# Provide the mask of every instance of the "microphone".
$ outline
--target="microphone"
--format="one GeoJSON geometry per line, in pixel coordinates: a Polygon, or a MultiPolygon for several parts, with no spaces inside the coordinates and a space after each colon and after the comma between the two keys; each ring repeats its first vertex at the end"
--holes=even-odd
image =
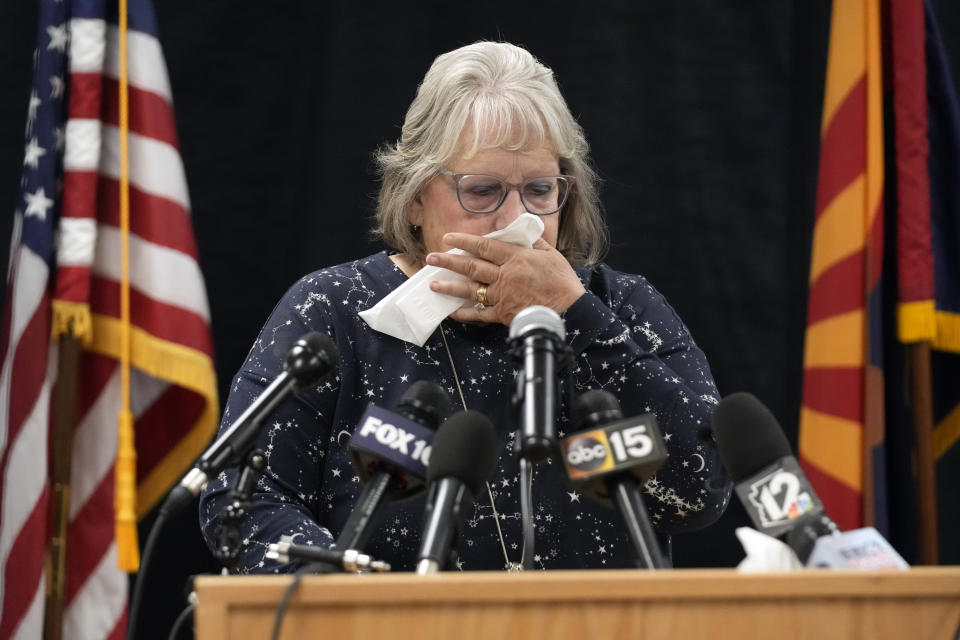
{"type": "Polygon", "coordinates": [[[750,393],[738,392],[728,396],[717,404],[712,421],[720,457],[735,482],[735,490],[756,528],[767,535],[783,538],[807,567],[848,569],[905,568],[909,566],[875,528],[868,527],[842,532],[826,514],[822,504],[792,453],[786,438],[777,420],[765,405],[750,393]]]}
{"type": "Polygon", "coordinates": [[[343,550],[327,549],[310,545],[299,545],[292,542],[292,536],[282,536],[279,542],[270,544],[264,557],[278,562],[287,563],[295,558],[312,562],[318,562],[342,568],[346,572],[354,573],[367,572],[388,572],[391,568],[388,563],[376,560],[367,555],[351,549],[343,550]]]}
{"type": "Polygon", "coordinates": [[[800,467],[778,422],[769,409],[752,394],[739,391],[722,399],[715,409],[712,421],[721,460],[734,480],[736,492],[756,528],[767,535],[782,538],[808,567],[845,569],[908,568],[909,566],[875,528],[869,527],[844,532],[826,515],[822,503],[800,467]]]}
{"type": "Polygon", "coordinates": [[[433,450],[427,472],[429,486],[416,573],[420,575],[434,574],[456,561],[457,551],[454,543],[466,512],[495,468],[499,446],[493,425],[486,417],[475,411],[464,411],[451,416],[438,430],[433,442],[433,450]]]}
{"type": "Polygon", "coordinates": [[[337,550],[362,549],[368,540],[374,524],[389,500],[410,498],[423,490],[435,430],[448,411],[448,395],[438,384],[427,381],[417,381],[405,391],[394,413],[373,405],[369,405],[349,443],[351,459],[359,477],[364,481],[364,489],[334,545],[337,550]]]}
{"type": "Polygon", "coordinates": [[[737,392],[722,399],[715,408],[712,421],[721,460],[735,482],[735,491],[757,530],[773,537],[786,536],[786,541],[804,561],[816,538],[839,531],[837,527],[826,515],[822,504],[792,453],[788,442],[778,422],[769,409],[752,394],[737,392]]]}
{"type": "Polygon", "coordinates": [[[637,565],[641,568],[669,568],[669,563],[664,558],[641,496],[641,489],[644,482],[663,465],[668,455],[653,413],[624,419],[619,402],[613,394],[602,390],[589,390],[575,399],[571,409],[571,421],[578,432],[563,439],[560,444],[565,468],[571,483],[589,497],[617,510],[624,522],[635,553],[637,565]]]}
{"type": "Polygon", "coordinates": [[[521,365],[513,405],[519,412],[519,437],[517,441],[517,450],[521,458],[536,463],[552,455],[556,448],[557,439],[556,418],[559,397],[557,387],[557,370],[565,361],[568,349],[565,343],[565,325],[559,315],[548,307],[536,305],[521,310],[512,320],[509,330],[509,340],[513,357],[521,365]]]}
{"type": "Polygon", "coordinates": [[[236,463],[246,454],[258,435],[262,421],[273,412],[277,405],[292,393],[299,393],[313,386],[334,368],[339,356],[335,343],[329,336],[316,332],[311,332],[298,339],[285,356],[283,370],[274,380],[213,444],[200,456],[194,466],[181,480],[178,486],[173,489],[161,508],[161,512],[171,512],[178,509],[198,495],[210,478],[229,466],[236,463]]]}

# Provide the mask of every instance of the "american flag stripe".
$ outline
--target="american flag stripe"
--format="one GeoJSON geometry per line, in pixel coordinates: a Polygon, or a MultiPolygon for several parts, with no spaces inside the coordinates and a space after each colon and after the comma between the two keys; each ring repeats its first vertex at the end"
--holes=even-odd
{"type": "MultiPolygon", "coordinates": [[[[135,87],[128,87],[128,98],[130,105],[130,127],[144,137],[163,142],[173,147],[178,146],[179,142],[173,120],[170,118],[169,103],[155,93],[135,87]]],[[[114,126],[119,127],[119,82],[106,77],[103,87],[105,102],[105,111],[102,117],[103,121],[114,126]]]]}
{"type": "MultiPolygon", "coordinates": [[[[9,304],[10,317],[9,330],[9,344],[17,345],[27,327],[33,319],[41,316],[42,303],[48,303],[45,287],[49,270],[44,260],[27,247],[22,247],[15,251],[17,269],[11,281],[9,304]]],[[[8,381],[4,386],[5,391],[0,399],[0,407],[5,413],[9,400],[8,381]]],[[[7,423],[3,423],[0,433],[0,447],[4,446],[7,439],[7,423]]],[[[3,377],[7,378],[11,374],[12,365],[5,356],[3,377]]],[[[10,424],[15,428],[17,424],[10,424]]]]}
{"type": "Polygon", "coordinates": [[[113,525],[114,474],[112,464],[95,486],[85,495],[82,510],[71,515],[72,520],[67,530],[68,548],[84,548],[85,554],[69,554],[66,588],[66,601],[72,604],[85,589],[89,579],[105,556],[115,545],[111,532],[113,525]]]}
{"type": "MultiPolygon", "coordinates": [[[[116,369],[116,362],[103,358],[110,370],[111,374],[103,386],[94,388],[94,382],[101,383],[102,372],[97,370],[95,379],[81,382],[81,388],[91,387],[85,394],[99,393],[87,413],[82,414],[74,433],[73,450],[74,460],[84,460],[83,468],[72,469],[71,486],[71,499],[69,511],[71,521],[75,521],[76,517],[85,507],[87,501],[101,483],[104,476],[112,471],[116,453],[115,434],[110,431],[111,425],[109,421],[104,422],[104,418],[109,418],[111,411],[115,413],[120,401],[119,373],[116,369]]],[[[89,359],[85,359],[85,373],[92,368],[89,359]]]]}
{"type": "MultiPolygon", "coordinates": [[[[77,426],[74,433],[79,429],[96,402],[100,401],[102,389],[107,385],[116,368],[116,361],[111,358],[87,351],[83,351],[80,355],[81,361],[80,366],[85,375],[78,386],[75,401],[75,409],[77,417],[77,426]]],[[[131,371],[131,379],[136,374],[131,371]]]]}
{"type": "MultiPolygon", "coordinates": [[[[184,346],[201,351],[207,355],[212,356],[212,347],[206,318],[182,307],[144,295],[139,290],[131,289],[131,312],[135,323],[140,325],[158,338],[177,341],[184,346]],[[156,313],[166,314],[157,318],[156,313]]],[[[86,280],[95,297],[94,312],[117,317],[119,313],[119,283],[109,277],[102,277],[98,274],[91,277],[90,269],[86,267],[67,267],[60,279],[69,281],[76,280],[86,280]]],[[[65,294],[61,299],[68,299],[65,294]]]]}
{"type": "Polygon", "coordinates": [[[37,620],[29,614],[36,591],[42,591],[44,587],[42,572],[42,557],[31,552],[32,540],[26,535],[43,536],[46,522],[45,503],[38,499],[34,509],[20,525],[20,530],[25,533],[17,538],[10,552],[9,561],[4,568],[4,581],[12,585],[22,585],[26,588],[16,587],[5,596],[0,627],[0,637],[11,637],[18,625],[21,637],[29,637],[38,629],[37,620]]]}
{"type": "Polygon", "coordinates": [[[179,386],[167,385],[153,403],[137,413],[137,424],[140,435],[139,443],[142,449],[138,453],[138,477],[143,488],[140,492],[145,493],[146,488],[159,480],[152,480],[152,476],[162,472],[161,466],[166,456],[162,455],[189,441],[190,436],[188,429],[205,409],[205,401],[203,397],[179,386]]]}
{"type": "Polygon", "coordinates": [[[34,362],[37,354],[45,354],[48,341],[49,319],[49,299],[45,291],[46,264],[24,246],[17,261],[18,267],[12,289],[16,304],[11,304],[11,345],[15,346],[9,357],[5,359],[0,379],[0,416],[4,417],[0,434],[0,446],[3,453],[0,457],[0,467],[4,472],[0,479],[0,490],[3,496],[3,506],[0,512],[0,567],[6,562],[7,553],[12,543],[7,540],[16,533],[17,513],[33,507],[7,494],[10,459],[20,437],[35,436],[28,431],[34,425],[26,418],[37,406],[37,399],[48,389],[45,385],[45,369],[34,362]]]}
{"type": "Polygon", "coordinates": [[[18,629],[16,634],[13,640],[30,640],[36,636],[34,634],[36,629],[42,628],[43,622],[44,590],[41,583],[35,591],[23,617],[23,622],[18,629]]]}
{"type": "MultiPolygon", "coordinates": [[[[101,18],[74,18],[70,21],[71,37],[71,51],[70,68],[71,74],[94,74],[115,80],[120,78],[119,59],[119,31],[116,25],[106,23],[101,18]]],[[[160,43],[153,34],[131,30],[128,33],[128,84],[133,89],[141,89],[156,95],[168,104],[173,100],[160,43]]]]}
{"type": "MultiPolygon", "coordinates": [[[[209,310],[198,264],[190,256],[152,243],[131,234],[130,239],[130,286],[160,301],[192,312],[209,321],[209,310]]],[[[93,274],[120,281],[120,268],[121,236],[118,229],[101,224],[98,229],[96,250],[94,258],[93,274]]]]}
{"type": "Polygon", "coordinates": [[[126,589],[128,588],[126,574],[117,570],[116,544],[111,544],[85,582],[84,587],[70,602],[65,612],[64,627],[64,637],[72,639],[98,639],[105,638],[109,640],[123,638],[126,624],[126,589]]]}
{"type": "MultiPolygon", "coordinates": [[[[118,30],[95,0],[42,0],[38,44],[40,65],[58,63],[70,86],[66,122],[51,117],[56,100],[32,96],[27,134],[41,136],[43,181],[25,169],[24,201],[14,229],[24,229],[23,242],[15,236],[8,281],[7,328],[1,340],[9,344],[0,373],[0,488],[3,500],[0,516],[1,640],[11,637],[39,638],[42,631],[42,549],[47,528],[47,442],[51,382],[57,363],[48,335],[69,317],[93,327],[81,358],[71,470],[64,635],[70,638],[122,638],[126,621],[127,575],[118,570],[114,523],[114,471],[120,398],[119,367],[119,318],[120,241],[119,216],[120,137],[117,106],[119,81],[118,30]],[[64,194],[58,199],[53,170],[58,152],[62,152],[64,194]],[[51,256],[54,225],[61,232],[56,265],[51,256]],[[48,44],[53,44],[60,57],[48,63],[48,44]],[[46,296],[48,277],[57,282],[53,297],[46,296]]],[[[208,441],[216,426],[218,406],[209,327],[209,311],[190,223],[190,202],[171,109],[169,84],[149,0],[129,0],[130,211],[131,337],[131,402],[138,444],[138,511],[143,515],[166,491],[208,441]]],[[[36,72],[35,86],[49,86],[49,69],[36,72]]]]}
{"type": "MultiPolygon", "coordinates": [[[[142,238],[147,237],[155,244],[176,250],[197,260],[197,251],[193,234],[189,233],[190,225],[189,211],[174,201],[148,193],[133,187],[130,190],[131,209],[136,210],[139,215],[130,224],[131,233],[142,238]]],[[[103,224],[119,227],[119,218],[118,181],[108,177],[99,176],[97,188],[101,195],[100,220],[103,224]]]]}
{"type": "MultiPolygon", "coordinates": [[[[187,209],[190,205],[182,162],[176,148],[165,143],[130,132],[129,139],[131,164],[129,180],[131,185],[151,194],[170,199],[187,209]]],[[[119,128],[86,119],[70,122],[67,131],[67,150],[64,160],[65,171],[98,171],[103,175],[120,180],[120,159],[119,128]],[[75,155],[72,151],[76,144],[87,144],[87,140],[96,136],[92,130],[98,130],[103,140],[99,158],[88,150],[81,150],[75,155]]]]}
{"type": "MultiPolygon", "coordinates": [[[[72,18],[70,22],[70,32],[71,36],[70,45],[69,68],[71,75],[92,73],[99,75],[103,68],[106,44],[106,23],[101,19],[72,18]]],[[[75,98],[71,97],[71,108],[73,108],[75,98]]]]}
{"type": "MultiPolygon", "coordinates": [[[[48,340],[49,320],[47,311],[49,300],[44,289],[45,283],[37,283],[40,295],[31,295],[35,292],[22,292],[26,305],[19,305],[14,310],[13,343],[23,347],[16,350],[13,354],[8,371],[4,372],[8,382],[4,410],[8,412],[10,421],[10,432],[4,438],[8,443],[15,439],[22,426],[22,421],[31,410],[41,389],[40,383],[45,375],[40,367],[31,366],[32,357],[27,348],[40,349],[32,353],[43,353],[48,340]]],[[[39,268],[40,260],[35,258],[27,251],[21,258],[21,264],[34,269],[39,268]],[[29,262],[34,262],[38,266],[31,266],[29,262]]],[[[19,282],[18,290],[34,286],[34,278],[28,276],[19,282]]]]}
{"type": "MultiPolygon", "coordinates": [[[[45,402],[49,393],[49,375],[42,369],[20,355],[25,352],[19,349],[13,360],[14,369],[18,374],[12,377],[10,387],[9,419],[14,426],[9,435],[9,445],[0,463],[5,469],[0,490],[10,487],[11,491],[19,491],[23,485],[31,486],[42,481],[33,478],[32,469],[27,469],[27,479],[20,478],[22,460],[17,459],[19,448],[41,436],[31,431],[44,422],[45,402]]],[[[10,508],[5,503],[1,522],[5,530],[0,538],[0,554],[4,553],[8,547],[5,541],[18,520],[16,513],[24,513],[30,505],[12,501],[10,508]]],[[[25,347],[37,346],[43,352],[46,346],[48,325],[38,317],[38,322],[32,323],[19,344],[25,347]]],[[[39,495],[39,488],[34,494],[27,491],[27,495],[39,495]]]]}
{"type": "MultiPolygon", "coordinates": [[[[17,543],[11,551],[10,561],[5,568],[4,580],[14,585],[22,584],[27,588],[15,588],[5,601],[0,624],[0,637],[29,638],[39,638],[43,623],[43,599],[45,587],[42,574],[42,558],[36,554],[31,552],[32,540],[25,535],[18,537],[17,543]],[[37,585],[33,590],[30,585],[37,585]]],[[[42,537],[45,533],[46,517],[44,501],[38,501],[37,505],[21,529],[26,534],[42,537]]]]}
{"type": "MultiPolygon", "coordinates": [[[[36,541],[42,541],[46,535],[47,457],[47,425],[51,388],[56,369],[56,358],[51,349],[44,366],[45,374],[26,416],[10,414],[10,423],[20,427],[10,433],[10,446],[4,451],[2,480],[3,506],[0,530],[0,572],[3,576],[2,592],[3,606],[0,622],[0,637],[9,637],[13,633],[19,633],[24,637],[39,637],[43,620],[29,614],[35,589],[43,589],[42,554],[36,553],[36,541]]],[[[35,313],[36,320],[21,335],[27,337],[37,333],[33,327],[48,328],[47,319],[35,313]]],[[[21,379],[18,375],[9,388],[11,393],[26,392],[19,383],[21,379]]],[[[40,354],[48,351],[48,336],[43,334],[40,354]]],[[[29,364],[18,363],[18,371],[34,369],[29,364]]],[[[33,346],[27,341],[17,342],[17,351],[21,354],[20,347],[33,346]]],[[[25,266],[21,256],[20,268],[25,266]]]]}
{"type": "Polygon", "coordinates": [[[74,120],[83,120],[97,122],[102,110],[110,108],[106,105],[101,105],[103,96],[102,88],[103,78],[97,73],[72,73],[71,78],[71,85],[73,93],[70,98],[70,111],[74,120]]]}
{"type": "MultiPolygon", "coordinates": [[[[131,208],[139,213],[131,222],[131,232],[141,238],[148,237],[153,243],[179,251],[196,260],[197,255],[195,241],[189,230],[190,219],[189,212],[181,205],[171,200],[148,193],[133,187],[130,191],[131,208]]],[[[91,171],[71,171],[65,178],[65,188],[69,189],[63,200],[65,218],[60,222],[74,224],[80,221],[92,221],[96,212],[89,203],[99,201],[98,206],[100,223],[119,228],[119,182],[113,178],[99,175],[91,171]]],[[[87,242],[89,256],[84,260],[62,255],[65,248],[61,243],[58,267],[74,264],[90,264],[92,260],[92,248],[95,243],[92,239],[87,242]]],[[[91,235],[95,236],[95,228],[91,226],[91,235]]]]}
{"type": "Polygon", "coordinates": [[[96,201],[99,194],[98,189],[99,185],[97,172],[93,171],[88,172],[75,170],[63,175],[64,191],[62,202],[63,217],[60,224],[79,218],[96,220],[96,201]]]}
{"type": "MultiPolygon", "coordinates": [[[[169,340],[176,339],[180,344],[202,352],[211,357],[213,348],[206,320],[197,314],[187,311],[180,307],[168,304],[142,294],[136,290],[130,290],[131,317],[133,322],[157,338],[169,340]]],[[[92,289],[97,302],[93,312],[115,317],[119,315],[120,301],[120,287],[116,281],[95,276],[92,280],[92,289]]]]}
{"type": "MultiPolygon", "coordinates": [[[[165,64],[160,44],[154,35],[132,30],[128,34],[128,82],[131,88],[141,89],[155,94],[169,104],[172,100],[172,96],[165,64]]],[[[104,76],[118,80],[120,76],[119,61],[119,42],[118,29],[115,25],[107,24],[107,50],[104,62],[104,76]]]]}
{"type": "MultiPolygon", "coordinates": [[[[30,552],[35,536],[44,537],[46,522],[45,501],[41,499],[46,496],[45,487],[38,491],[32,492],[33,487],[27,486],[24,492],[25,497],[35,497],[36,506],[17,523],[21,534],[13,541],[10,549],[6,551],[8,560],[3,569],[4,581],[15,587],[6,595],[0,625],[0,635],[8,637],[17,621],[29,607],[33,593],[30,587],[34,585],[43,585],[42,566],[42,557],[30,552]],[[27,588],[16,586],[21,585],[27,588]]],[[[36,453],[27,447],[20,447],[20,453],[36,453]]]]}
{"type": "MultiPolygon", "coordinates": [[[[111,358],[86,352],[84,356],[83,371],[88,377],[81,386],[78,402],[78,413],[81,417],[74,435],[73,452],[74,458],[86,460],[84,471],[75,471],[72,478],[70,516],[73,520],[100,484],[102,476],[111,473],[116,449],[109,449],[103,445],[104,439],[115,439],[113,432],[106,430],[103,426],[112,427],[110,420],[120,401],[119,371],[116,361],[111,358]]],[[[168,390],[179,388],[135,370],[131,370],[131,380],[134,396],[131,408],[137,422],[165,399],[168,390]]],[[[169,449],[169,445],[162,450],[151,450],[151,441],[156,442],[162,436],[145,431],[149,437],[138,441],[147,462],[169,449]]],[[[169,437],[175,438],[189,423],[184,423],[179,429],[173,429],[169,437]]]]}
{"type": "MultiPolygon", "coordinates": [[[[72,118],[67,122],[65,137],[66,148],[63,161],[65,172],[82,171],[94,175],[99,166],[102,142],[102,124],[99,120],[86,118],[72,118]]],[[[87,211],[87,215],[93,215],[94,209],[87,211]]]]}
{"type": "Polygon", "coordinates": [[[62,237],[58,251],[58,277],[61,276],[61,270],[72,265],[84,265],[88,266],[92,263],[96,234],[96,220],[92,218],[84,218],[72,217],[62,219],[60,226],[62,237]]]}

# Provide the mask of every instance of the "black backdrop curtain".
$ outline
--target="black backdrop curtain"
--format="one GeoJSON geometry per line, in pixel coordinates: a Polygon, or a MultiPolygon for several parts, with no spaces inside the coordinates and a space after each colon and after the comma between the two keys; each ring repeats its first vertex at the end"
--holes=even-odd
{"type": "MultiPolygon", "coordinates": [[[[602,194],[613,241],[607,261],[617,269],[645,275],[671,302],[707,355],[722,394],[747,389],[769,405],[795,443],[799,406],[806,291],[830,2],[826,0],[540,3],[193,2],[155,1],[161,38],[168,65],[201,262],[210,298],[221,398],[276,299],[303,273],[372,253],[380,248],[367,238],[376,183],[369,153],[396,136],[417,85],[436,54],[479,39],[505,40],[525,46],[556,72],[565,97],[586,131],[604,184],[602,194]]],[[[19,178],[36,16],[34,3],[13,1],[0,5],[0,175],[1,247],[5,257],[19,178]]],[[[200,539],[194,510],[170,526],[154,565],[144,627],[165,631],[183,603],[182,584],[188,574],[216,569],[200,539]]],[[[679,566],[732,566],[743,556],[732,532],[746,518],[736,501],[719,525],[675,539],[679,566]]],[[[935,3],[949,50],[960,30],[960,9],[944,0],[935,3]]]]}

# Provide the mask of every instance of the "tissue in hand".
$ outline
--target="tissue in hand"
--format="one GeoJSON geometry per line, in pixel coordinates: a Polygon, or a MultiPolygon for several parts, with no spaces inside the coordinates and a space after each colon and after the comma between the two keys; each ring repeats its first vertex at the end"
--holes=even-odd
{"type": "MultiPolygon", "coordinates": [[[[439,267],[425,266],[399,287],[384,298],[372,308],[358,313],[373,329],[411,343],[421,346],[447,316],[458,308],[472,303],[459,298],[431,291],[428,284],[432,281],[445,281],[468,280],[466,276],[439,267]]],[[[484,236],[528,248],[543,234],[544,226],[540,217],[525,212],[505,228],[484,236]]],[[[447,253],[466,254],[461,249],[452,249],[447,253]]]]}

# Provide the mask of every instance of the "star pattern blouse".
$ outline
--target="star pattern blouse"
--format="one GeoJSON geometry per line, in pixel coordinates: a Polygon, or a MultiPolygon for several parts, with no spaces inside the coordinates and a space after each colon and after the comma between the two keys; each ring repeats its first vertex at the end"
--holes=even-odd
{"type": "MultiPolygon", "coordinates": [[[[507,327],[466,325],[447,318],[421,348],[373,330],[359,316],[407,279],[385,251],[363,259],[314,272],[296,282],[275,307],[232,384],[220,429],[227,428],[282,370],[283,357],[296,339],[311,330],[326,333],[336,341],[340,357],[338,370],[315,387],[282,404],[265,424],[258,443],[269,461],[240,526],[238,572],[291,571],[297,564],[280,565],[263,557],[269,544],[288,534],[296,543],[329,546],[340,532],[363,488],[346,449],[351,435],[369,402],[393,410],[406,389],[418,380],[434,380],[448,392],[452,411],[462,409],[457,377],[467,408],[482,412],[494,423],[502,446],[495,473],[468,513],[459,542],[458,568],[492,570],[520,562],[523,551],[519,493],[519,467],[512,452],[515,425],[511,402],[518,365],[508,353],[507,327]]],[[[560,436],[569,435],[568,400],[589,389],[605,389],[619,397],[624,416],[655,413],[669,454],[666,464],[645,483],[643,498],[659,536],[706,526],[719,518],[729,501],[731,484],[719,461],[708,426],[718,396],[706,359],[675,312],[643,277],[621,273],[603,264],[575,270],[588,291],[563,314],[573,358],[563,378],[560,436]]],[[[559,462],[553,461],[536,466],[532,487],[536,534],[533,566],[546,569],[634,567],[631,545],[617,513],[571,487],[559,462]]],[[[411,570],[417,561],[424,496],[390,504],[364,551],[390,563],[395,570],[411,570]]],[[[213,550],[236,472],[230,469],[211,481],[200,499],[200,523],[207,542],[213,550]]]]}

